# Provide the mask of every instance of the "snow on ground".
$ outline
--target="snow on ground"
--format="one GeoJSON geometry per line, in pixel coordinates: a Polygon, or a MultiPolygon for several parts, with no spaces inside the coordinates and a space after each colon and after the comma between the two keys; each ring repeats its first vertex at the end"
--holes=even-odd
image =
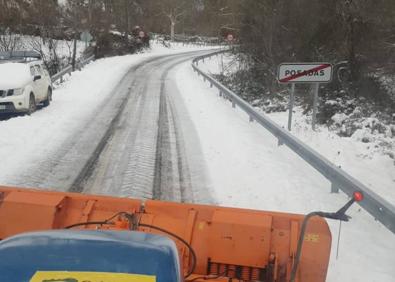
{"type": "Polygon", "coordinates": [[[56,88],[53,93],[53,100],[50,106],[42,109],[30,116],[20,116],[0,122],[0,181],[2,185],[12,184],[12,177],[23,171],[28,171],[32,163],[40,160],[43,156],[59,147],[68,138],[77,132],[80,126],[88,122],[95,110],[111,93],[120,80],[132,66],[152,57],[167,54],[173,54],[187,51],[202,50],[188,47],[175,50],[154,46],[147,53],[101,59],[89,64],[81,71],[74,72],[65,83],[56,88]]]}
{"type": "MultiPolygon", "coordinates": [[[[341,137],[334,132],[329,130],[326,126],[318,126],[315,133],[311,128],[311,116],[306,116],[302,114],[302,108],[295,107],[293,112],[292,133],[298,138],[327,158],[336,165],[365,184],[372,190],[391,203],[395,206],[395,160],[389,157],[389,153],[383,155],[383,149],[379,147],[384,138],[380,138],[369,143],[362,143],[360,135],[366,136],[365,130],[359,130],[350,137],[341,137]]],[[[222,55],[208,60],[203,64],[201,64],[202,70],[215,74],[220,73],[224,66],[231,65],[234,67],[235,63],[231,56],[226,55],[222,55]]],[[[266,115],[278,124],[286,128],[288,124],[288,112],[275,112],[266,115]]],[[[341,115],[335,115],[335,122],[341,123],[345,117],[341,115]]]]}
{"type": "Polygon", "coordinates": [[[236,71],[241,67],[238,61],[236,60],[235,60],[234,56],[229,54],[230,53],[221,53],[214,57],[212,57],[206,58],[204,62],[200,61],[199,64],[199,68],[203,71],[210,74],[231,73],[236,71]]]}
{"type": "MultiPolygon", "coordinates": [[[[314,210],[335,211],[349,199],[343,194],[330,194],[330,183],[298,156],[285,146],[278,147],[276,139],[268,132],[257,124],[249,122],[248,116],[238,109],[234,110],[228,102],[218,96],[218,91],[199,81],[188,62],[179,69],[176,79],[200,140],[204,157],[207,165],[212,186],[215,191],[218,202],[222,205],[237,207],[300,213],[306,213],[314,210]]],[[[395,236],[358,206],[354,205],[348,213],[353,218],[350,222],[342,224],[342,228],[338,258],[336,258],[337,238],[339,223],[335,221],[329,221],[333,239],[330,267],[327,281],[381,281],[394,281],[395,275],[395,236]]],[[[325,144],[326,138],[322,139],[316,137],[316,142],[321,141],[321,146],[316,149],[340,146],[343,150],[348,149],[339,142],[333,145],[325,144]]],[[[366,169],[358,172],[375,175],[371,171],[367,173],[366,169]]],[[[345,158],[338,160],[348,165],[345,158]]],[[[370,176],[372,180],[379,181],[374,176],[370,176]]],[[[356,172],[363,164],[354,168],[356,172]]],[[[315,140],[311,137],[305,140],[315,140]]],[[[385,169],[384,163],[381,168],[385,169]]]]}
{"type": "MultiPolygon", "coordinates": [[[[318,127],[316,132],[312,131],[310,123],[311,117],[304,116],[301,109],[296,108],[293,117],[293,126],[292,133],[300,139],[328,158],[328,159],[351,175],[358,179],[371,189],[394,205],[395,205],[395,161],[388,156],[375,151],[375,144],[369,143],[364,143],[357,139],[356,134],[351,137],[341,137],[322,126],[318,127]]],[[[281,112],[279,113],[272,113],[268,116],[279,124],[285,126],[288,121],[288,112],[281,112]]]]}

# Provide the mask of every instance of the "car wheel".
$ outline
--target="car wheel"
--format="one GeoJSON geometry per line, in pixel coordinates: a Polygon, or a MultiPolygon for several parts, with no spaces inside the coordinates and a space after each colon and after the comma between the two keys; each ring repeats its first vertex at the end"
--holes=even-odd
{"type": "Polygon", "coordinates": [[[36,104],[35,99],[33,94],[30,95],[29,104],[29,108],[27,114],[30,115],[36,111],[36,104]]]}
{"type": "Polygon", "coordinates": [[[43,101],[43,103],[44,107],[45,107],[49,106],[51,101],[52,101],[52,89],[50,88],[48,88],[47,95],[47,99],[43,101]]]}

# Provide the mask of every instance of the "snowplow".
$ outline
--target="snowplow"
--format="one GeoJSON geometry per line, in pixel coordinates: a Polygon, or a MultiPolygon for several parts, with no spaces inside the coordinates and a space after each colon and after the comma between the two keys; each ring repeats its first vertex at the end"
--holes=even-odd
{"type": "Polygon", "coordinates": [[[289,281],[312,282],[325,281],[328,267],[331,245],[331,233],[324,217],[345,220],[349,218],[344,214],[352,203],[362,199],[362,194],[357,194],[343,207],[335,213],[314,212],[306,216],[294,214],[191,204],[101,196],[37,190],[0,186],[0,281],[52,282],[56,281],[79,282],[115,282],[155,282],[230,281],[234,282],[249,281],[263,281],[282,282],[289,281]]]}

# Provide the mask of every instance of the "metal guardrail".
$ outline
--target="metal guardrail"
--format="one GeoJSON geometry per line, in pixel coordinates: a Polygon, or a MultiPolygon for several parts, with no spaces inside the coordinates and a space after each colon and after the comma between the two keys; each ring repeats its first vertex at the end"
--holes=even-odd
{"type": "Polygon", "coordinates": [[[175,34],[174,41],[171,41],[169,35],[165,34],[150,33],[151,37],[151,39],[156,41],[157,43],[168,44],[181,44],[184,46],[189,46],[187,45],[203,47],[204,46],[217,46],[225,44],[223,43],[225,42],[221,42],[220,38],[216,37],[193,36],[189,36],[180,34],[175,34]]]}
{"type": "MultiPolygon", "coordinates": [[[[72,66],[70,65],[69,65],[51,77],[51,81],[54,82],[60,79],[61,81],[62,83],[63,81],[63,76],[67,74],[70,74],[73,70],[72,66]]],[[[83,68],[84,66],[93,60],[94,60],[95,56],[93,55],[81,61],[77,61],[76,64],[76,68],[79,69],[83,68]]]]}
{"type": "Polygon", "coordinates": [[[232,103],[233,107],[238,106],[250,116],[250,120],[254,120],[274,135],[281,143],[286,145],[325,177],[332,183],[332,191],[336,191],[338,187],[347,195],[351,197],[355,191],[361,191],[364,196],[364,200],[358,203],[377,220],[392,232],[395,233],[395,207],[387,201],[356,179],[339,168],[323,156],[301,141],[286,130],[275,123],[263,114],[256,111],[253,107],[211,76],[202,71],[198,66],[199,61],[203,61],[205,59],[228,51],[222,50],[197,57],[193,60],[192,65],[193,69],[213,86],[219,89],[220,93],[229,99],[232,103]]]}

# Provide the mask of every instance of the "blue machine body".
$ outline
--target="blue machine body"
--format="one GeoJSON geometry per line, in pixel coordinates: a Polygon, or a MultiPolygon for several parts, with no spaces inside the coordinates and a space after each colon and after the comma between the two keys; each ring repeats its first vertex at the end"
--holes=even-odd
{"type": "Polygon", "coordinates": [[[29,282],[37,271],[60,271],[83,272],[124,273],[156,276],[156,282],[182,282],[178,253],[175,243],[167,237],[130,231],[76,231],[60,230],[55,231],[28,233],[15,236],[0,242],[0,281],[15,282],[29,282]]]}

